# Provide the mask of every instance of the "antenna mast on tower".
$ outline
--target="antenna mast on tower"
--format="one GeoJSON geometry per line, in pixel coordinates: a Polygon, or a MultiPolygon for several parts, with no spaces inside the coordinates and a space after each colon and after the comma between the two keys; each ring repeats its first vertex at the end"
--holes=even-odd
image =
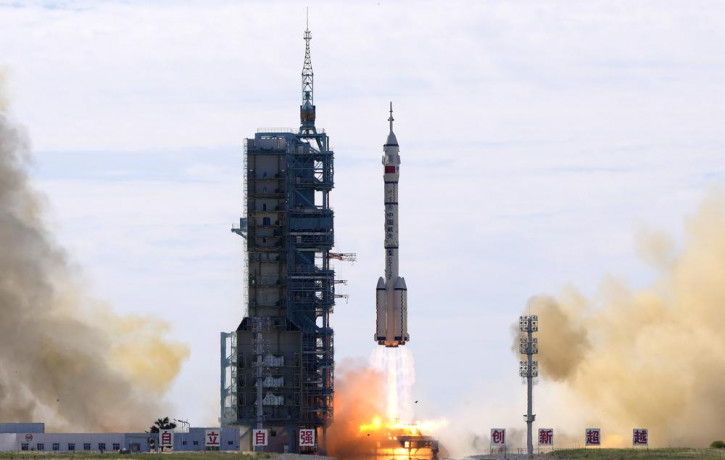
{"type": "Polygon", "coordinates": [[[307,11],[307,16],[306,29],[303,37],[306,43],[304,64],[302,71],[302,104],[300,108],[300,115],[301,121],[300,134],[316,134],[315,121],[316,116],[315,111],[315,107],[313,97],[313,73],[311,61],[310,45],[311,35],[309,28],[309,15],[307,11]]]}

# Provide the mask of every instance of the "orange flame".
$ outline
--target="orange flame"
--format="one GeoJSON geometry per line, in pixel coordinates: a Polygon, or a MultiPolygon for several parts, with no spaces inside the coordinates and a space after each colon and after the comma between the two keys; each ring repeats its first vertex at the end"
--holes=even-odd
{"type": "Polygon", "coordinates": [[[386,431],[392,433],[399,433],[399,435],[414,436],[422,436],[435,434],[441,428],[445,427],[448,423],[446,419],[435,420],[415,421],[411,423],[406,423],[399,420],[389,420],[384,423],[381,417],[376,415],[370,423],[361,424],[359,428],[360,433],[369,433],[386,431]]]}
{"type": "Polygon", "coordinates": [[[437,429],[447,425],[447,420],[435,420],[407,423],[396,420],[383,421],[381,417],[376,415],[370,423],[364,423],[359,426],[359,440],[367,440],[370,448],[372,458],[398,459],[419,458],[434,458],[432,444],[424,444],[437,429]]]}

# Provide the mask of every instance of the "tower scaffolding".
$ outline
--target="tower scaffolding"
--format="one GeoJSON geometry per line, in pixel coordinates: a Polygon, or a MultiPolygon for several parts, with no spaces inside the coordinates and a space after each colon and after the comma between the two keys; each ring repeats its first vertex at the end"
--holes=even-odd
{"type": "Polygon", "coordinates": [[[234,394],[237,403],[234,411],[229,408],[230,395],[222,407],[222,420],[227,424],[269,429],[269,451],[299,451],[297,432],[301,429],[315,429],[324,444],[325,428],[332,422],[334,383],[334,333],[329,320],[335,304],[335,272],[329,260],[354,260],[354,255],[331,252],[334,245],[334,215],[329,196],[334,186],[334,152],[330,149],[328,135],[315,127],[316,111],[313,93],[313,78],[310,49],[311,33],[308,26],[304,32],[305,55],[302,73],[302,99],[300,107],[300,126],[298,130],[273,128],[259,129],[253,137],[245,140],[244,149],[245,180],[244,185],[245,215],[233,232],[243,237],[246,250],[245,316],[234,333],[237,361],[230,357],[223,361],[236,370],[236,393],[231,381],[224,381],[224,375],[231,375],[231,371],[222,372],[222,396],[234,394]]]}

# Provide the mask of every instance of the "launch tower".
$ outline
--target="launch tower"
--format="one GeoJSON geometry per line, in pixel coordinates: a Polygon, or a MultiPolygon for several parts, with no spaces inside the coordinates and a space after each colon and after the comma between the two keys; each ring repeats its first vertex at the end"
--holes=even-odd
{"type": "Polygon", "coordinates": [[[253,428],[269,429],[269,451],[298,451],[298,430],[316,429],[318,445],[324,439],[324,430],[332,418],[334,362],[333,331],[329,324],[335,298],[335,273],[329,259],[341,255],[330,252],[334,243],[333,211],[330,207],[330,193],[333,187],[333,153],[330,149],[328,136],[315,128],[316,109],[313,97],[313,75],[310,52],[311,33],[308,26],[304,32],[305,56],[302,74],[302,95],[299,130],[261,129],[244,143],[245,186],[244,195],[246,216],[240,219],[240,226],[231,230],[244,238],[246,245],[246,315],[234,333],[221,333],[221,417],[223,425],[242,425],[242,436],[253,428]]]}

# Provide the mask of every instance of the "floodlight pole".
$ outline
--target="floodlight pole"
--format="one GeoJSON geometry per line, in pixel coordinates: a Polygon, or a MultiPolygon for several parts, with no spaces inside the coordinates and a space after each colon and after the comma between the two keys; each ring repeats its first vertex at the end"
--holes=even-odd
{"type": "MultiPolygon", "coordinates": [[[[529,371],[527,377],[527,452],[530,457],[533,455],[532,428],[533,419],[532,408],[533,386],[533,379],[531,374],[532,364],[532,353],[527,353],[527,367],[529,371]]],[[[530,328],[527,331],[527,341],[531,343],[533,334],[530,328]]]]}
{"type": "Polygon", "coordinates": [[[538,343],[537,339],[533,337],[533,333],[538,331],[538,319],[537,315],[526,315],[519,318],[520,331],[526,333],[526,337],[521,337],[520,342],[520,353],[526,355],[526,361],[520,363],[520,376],[526,378],[527,384],[527,412],[525,416],[527,427],[527,451],[529,458],[533,458],[533,451],[532,426],[536,415],[532,413],[533,393],[533,378],[538,376],[538,363],[533,360],[533,355],[538,353],[538,343]]]}

